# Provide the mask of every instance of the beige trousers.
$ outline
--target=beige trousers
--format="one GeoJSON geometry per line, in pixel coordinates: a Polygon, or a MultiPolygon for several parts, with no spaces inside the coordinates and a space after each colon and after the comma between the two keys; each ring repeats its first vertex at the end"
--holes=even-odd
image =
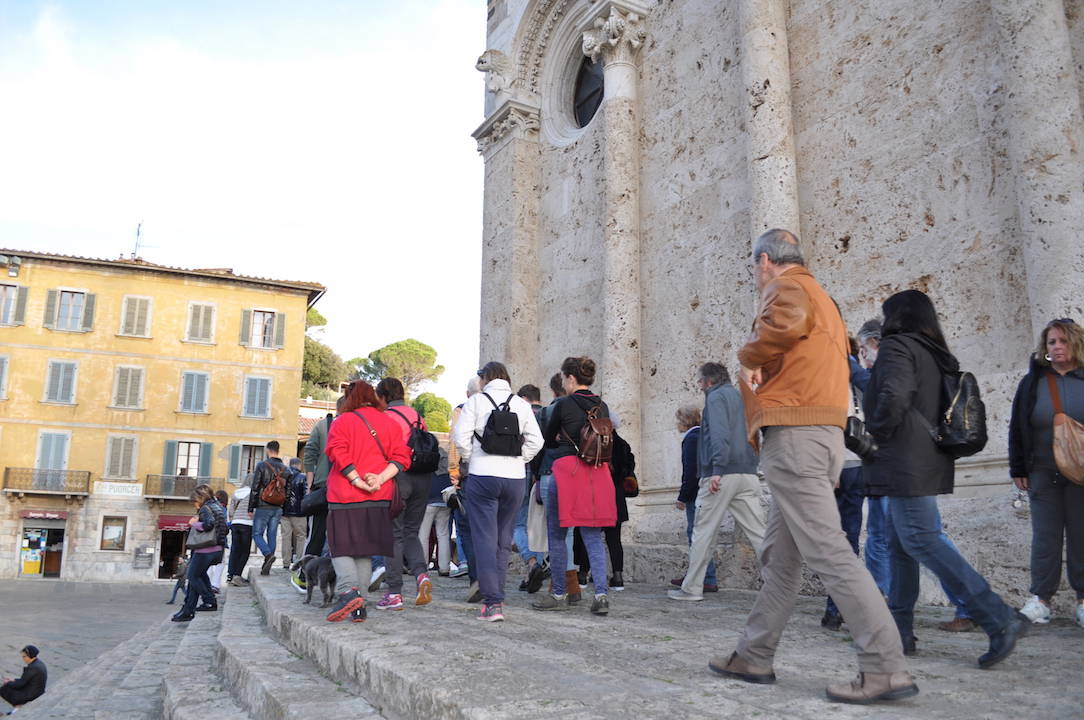
{"type": "Polygon", "coordinates": [[[762,446],[761,467],[773,496],[761,559],[763,583],[736,649],[745,660],[759,667],[772,667],[777,644],[793,610],[800,586],[802,560],[819,576],[847,622],[857,648],[860,672],[889,673],[907,670],[900,636],[886,603],[865,566],[854,553],[843,532],[833,490],[844,463],[843,430],[830,426],[767,427],[762,446]]]}
{"type": "Polygon", "coordinates": [[[707,477],[700,480],[689,558],[689,567],[682,585],[684,592],[701,596],[707,567],[714,554],[717,533],[728,509],[733,514],[736,526],[744,532],[759,556],[764,540],[766,520],[760,499],[761,491],[758,476],[750,474],[730,474],[721,476],[721,487],[717,493],[711,493],[707,477]]]}
{"type": "Polygon", "coordinates": [[[285,515],[280,518],[280,545],[282,561],[287,567],[304,555],[307,539],[307,517],[294,517],[285,515]]]}

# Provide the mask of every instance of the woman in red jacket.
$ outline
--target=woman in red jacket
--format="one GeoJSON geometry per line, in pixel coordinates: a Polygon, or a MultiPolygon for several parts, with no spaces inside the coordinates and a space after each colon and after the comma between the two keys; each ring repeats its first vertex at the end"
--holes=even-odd
{"type": "Polygon", "coordinates": [[[393,476],[410,466],[410,451],[397,424],[383,413],[384,404],[366,382],[356,380],[347,388],[345,401],[339,416],[332,422],[325,452],[332,464],[327,483],[328,514],[327,535],[337,580],[336,587],[338,598],[327,618],[330,622],[339,622],[349,616],[357,623],[366,619],[365,600],[358,590],[371,575],[371,556],[377,555],[389,556],[394,551],[390,507],[394,491],[393,476]]]}

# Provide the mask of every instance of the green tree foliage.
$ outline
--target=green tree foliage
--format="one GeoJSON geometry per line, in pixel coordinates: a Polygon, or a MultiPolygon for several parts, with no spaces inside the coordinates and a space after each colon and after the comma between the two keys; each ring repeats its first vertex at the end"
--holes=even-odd
{"type": "Polygon", "coordinates": [[[339,384],[347,378],[349,370],[342,360],[329,346],[306,336],[304,347],[304,357],[302,377],[302,381],[334,390],[338,389],[339,384]]]}
{"type": "Polygon", "coordinates": [[[399,379],[403,384],[408,396],[413,394],[423,382],[437,380],[444,371],[444,367],[436,364],[437,353],[434,348],[413,338],[393,343],[370,353],[367,358],[356,358],[350,361],[354,378],[358,378],[374,384],[384,377],[394,377],[399,379]]]}
{"type": "Polygon", "coordinates": [[[309,381],[302,381],[301,387],[300,398],[311,398],[315,400],[328,401],[336,400],[340,394],[339,390],[317,385],[309,381]]]}
{"type": "Polygon", "coordinates": [[[421,394],[410,404],[425,420],[427,426],[431,431],[446,432],[451,428],[449,422],[452,406],[447,400],[432,393],[428,392],[421,394]]]}
{"type": "Polygon", "coordinates": [[[323,327],[327,325],[327,319],[314,307],[310,307],[307,312],[306,317],[306,330],[312,328],[323,327]]]}

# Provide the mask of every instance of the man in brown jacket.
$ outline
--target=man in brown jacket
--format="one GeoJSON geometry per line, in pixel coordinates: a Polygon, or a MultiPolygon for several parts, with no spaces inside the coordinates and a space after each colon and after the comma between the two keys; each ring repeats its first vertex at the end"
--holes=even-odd
{"type": "Polygon", "coordinates": [[[835,303],[805,268],[797,238],[786,230],[771,230],[758,237],[752,255],[761,296],[751,338],[738,353],[750,439],[755,443],[757,430],[764,431],[760,465],[773,496],[761,557],[763,583],[736,651],[728,657],[714,657],[708,666],[725,676],[756,683],[774,683],[773,660],[778,642],[796,602],[803,560],[817,573],[840,609],[858,648],[860,672],[856,680],[827,687],[827,695],[832,701],[858,703],[900,699],[918,694],[904,658],[899,632],[872,577],[852,551],[842,530],[833,492],[844,461],[843,428],[847,419],[849,373],[847,332],[835,303]]]}

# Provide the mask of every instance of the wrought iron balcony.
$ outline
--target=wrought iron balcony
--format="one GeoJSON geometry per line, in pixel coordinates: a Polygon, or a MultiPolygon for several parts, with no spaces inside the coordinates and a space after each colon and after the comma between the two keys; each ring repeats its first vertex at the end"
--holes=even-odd
{"type": "Polygon", "coordinates": [[[70,495],[89,495],[91,471],[6,467],[4,474],[3,488],[5,492],[20,493],[70,495]]]}
{"type": "Polygon", "coordinates": [[[216,491],[225,488],[225,478],[178,475],[147,474],[144,490],[144,498],[159,499],[188,500],[195,487],[201,484],[206,484],[216,491]]]}

